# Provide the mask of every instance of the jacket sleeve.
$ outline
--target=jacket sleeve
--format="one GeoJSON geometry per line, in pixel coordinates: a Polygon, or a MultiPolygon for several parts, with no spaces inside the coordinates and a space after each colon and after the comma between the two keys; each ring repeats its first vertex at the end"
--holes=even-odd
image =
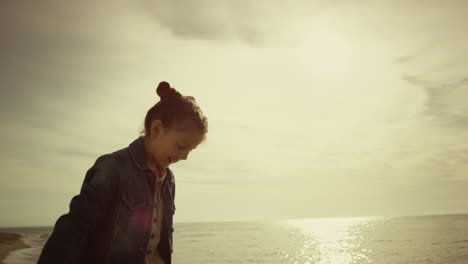
{"type": "Polygon", "coordinates": [[[84,247],[84,243],[87,237],[96,227],[96,222],[105,217],[110,209],[114,199],[120,178],[120,170],[117,162],[111,153],[98,158],[93,166],[87,172],[79,194],[71,199],[69,212],[58,219],[51,235],[45,245],[38,260],[38,264],[53,263],[68,263],[66,264],[78,263],[84,247]]]}

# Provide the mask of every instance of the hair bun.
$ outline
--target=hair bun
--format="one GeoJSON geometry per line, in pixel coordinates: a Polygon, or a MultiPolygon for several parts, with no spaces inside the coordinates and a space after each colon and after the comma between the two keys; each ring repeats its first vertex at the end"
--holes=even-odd
{"type": "Polygon", "coordinates": [[[171,88],[169,83],[164,81],[160,82],[156,90],[157,93],[160,97],[162,102],[163,101],[168,101],[181,100],[179,99],[183,97],[182,96],[175,88],[171,88]]]}
{"type": "Polygon", "coordinates": [[[163,81],[161,82],[160,82],[156,90],[157,94],[161,99],[166,98],[169,96],[170,96],[171,90],[170,84],[167,82],[163,81]]]}

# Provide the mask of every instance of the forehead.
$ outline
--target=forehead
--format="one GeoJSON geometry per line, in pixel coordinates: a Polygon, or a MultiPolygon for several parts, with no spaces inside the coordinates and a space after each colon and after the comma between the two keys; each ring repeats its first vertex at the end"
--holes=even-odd
{"type": "Polygon", "coordinates": [[[190,130],[188,131],[176,129],[170,129],[168,132],[168,136],[177,141],[180,143],[186,144],[188,145],[195,146],[202,142],[204,138],[204,136],[202,133],[195,130],[190,130]]]}

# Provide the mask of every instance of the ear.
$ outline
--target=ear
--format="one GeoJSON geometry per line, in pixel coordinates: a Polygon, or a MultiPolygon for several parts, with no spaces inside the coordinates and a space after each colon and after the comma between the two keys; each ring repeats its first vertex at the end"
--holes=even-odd
{"type": "Polygon", "coordinates": [[[162,133],[164,129],[163,124],[161,120],[154,120],[151,124],[150,131],[151,129],[151,137],[158,137],[162,133]]]}

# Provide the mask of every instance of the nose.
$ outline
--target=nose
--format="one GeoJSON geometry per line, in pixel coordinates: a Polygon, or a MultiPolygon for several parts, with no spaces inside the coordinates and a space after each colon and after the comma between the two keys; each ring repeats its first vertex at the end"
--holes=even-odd
{"type": "Polygon", "coordinates": [[[180,160],[186,160],[188,156],[189,152],[187,151],[182,153],[181,153],[180,157],[179,155],[180,160]]]}

